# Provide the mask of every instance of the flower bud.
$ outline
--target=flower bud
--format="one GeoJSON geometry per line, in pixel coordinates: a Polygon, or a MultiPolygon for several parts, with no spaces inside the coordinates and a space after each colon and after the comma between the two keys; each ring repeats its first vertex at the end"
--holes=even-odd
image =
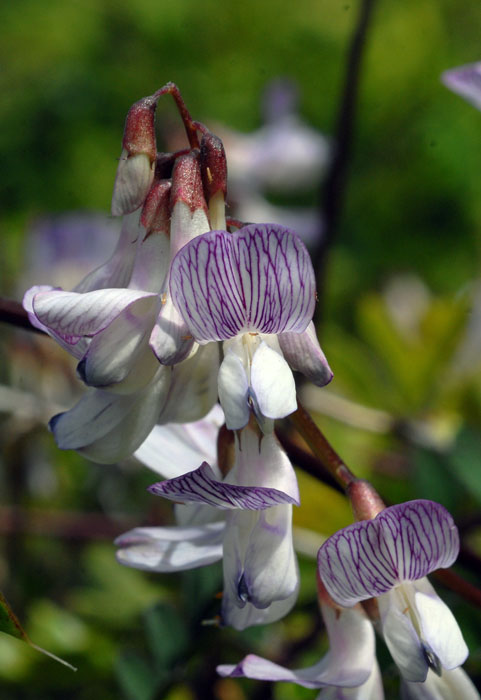
{"type": "Polygon", "coordinates": [[[225,152],[223,144],[220,138],[209,132],[205,132],[202,138],[200,153],[200,161],[202,178],[204,191],[209,208],[209,213],[212,230],[224,230],[226,227],[225,216],[225,197],[227,189],[227,166],[225,152]]]}
{"type": "Polygon", "coordinates": [[[176,160],[172,174],[171,207],[172,214],[171,227],[171,253],[173,257],[178,250],[195,237],[210,230],[207,215],[207,206],[204,198],[199,160],[199,154],[197,150],[192,150],[187,154],[179,156],[176,160]]]}
{"type": "Polygon", "coordinates": [[[152,233],[163,232],[169,235],[170,221],[170,200],[171,184],[170,180],[163,179],[154,181],[144,202],[140,221],[146,230],[146,237],[152,233]]]}
{"type": "Polygon", "coordinates": [[[122,144],[122,151],[117,170],[112,200],[112,215],[119,216],[130,213],[138,208],[142,203],[147,195],[153,180],[156,155],[155,120],[156,99],[150,96],[137,101],[130,109],[126,119],[122,144]]]}

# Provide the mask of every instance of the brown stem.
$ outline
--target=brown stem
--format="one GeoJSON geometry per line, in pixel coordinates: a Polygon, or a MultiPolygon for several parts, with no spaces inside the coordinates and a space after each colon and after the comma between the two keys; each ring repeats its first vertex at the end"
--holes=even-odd
{"type": "Polygon", "coordinates": [[[0,298],[0,321],[18,327],[37,333],[44,334],[44,332],[31,324],[27,313],[19,302],[10,299],[0,298]]]}
{"type": "Polygon", "coordinates": [[[175,83],[169,82],[155,93],[154,97],[158,98],[163,95],[169,94],[173,97],[183,122],[190,145],[192,149],[200,147],[197,132],[197,127],[190,114],[181,95],[179,88],[175,83]]]}
{"type": "Polygon", "coordinates": [[[461,577],[451,569],[440,569],[433,573],[433,576],[448,588],[464,598],[465,600],[479,608],[481,608],[481,591],[475,586],[461,577]]]}
{"type": "Polygon", "coordinates": [[[325,468],[344,489],[357,478],[347,466],[333,448],[322,433],[309,414],[298,401],[298,409],[288,417],[299,433],[304,439],[313,452],[320,460],[325,468]]]}
{"type": "Polygon", "coordinates": [[[323,462],[295,442],[286,432],[282,431],[276,430],[276,435],[280,443],[291,461],[293,462],[303,471],[343,494],[344,490],[338,482],[325,467],[323,462]]]}

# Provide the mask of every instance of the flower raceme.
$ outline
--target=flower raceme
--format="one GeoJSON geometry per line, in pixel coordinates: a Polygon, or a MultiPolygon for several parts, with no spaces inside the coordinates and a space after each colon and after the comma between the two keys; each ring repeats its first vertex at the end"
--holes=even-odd
{"type": "Polygon", "coordinates": [[[216,462],[215,447],[216,432],[223,418],[221,409],[217,407],[202,421],[184,426],[157,426],[136,454],[145,463],[170,479],[151,486],[151,492],[186,505],[176,505],[177,526],[164,528],[137,528],[118,538],[118,560],[124,564],[153,571],[174,571],[206,565],[223,558],[224,590],[222,599],[221,622],[239,629],[280,619],[292,608],[297,597],[298,583],[298,570],[292,542],[292,505],[300,503],[297,482],[293,468],[277,441],[269,424],[265,425],[266,433],[261,433],[255,425],[248,425],[235,437],[235,462],[224,478],[216,462]],[[165,448],[176,456],[175,461],[159,458],[165,448]],[[203,456],[205,460],[199,468],[188,471],[203,456]]]}
{"type": "Polygon", "coordinates": [[[294,232],[274,224],[247,226],[232,234],[225,229],[226,160],[221,141],[200,124],[189,123],[191,149],[173,154],[157,154],[154,127],[155,105],[163,89],[135,104],[128,113],[112,203],[112,214],[124,216],[119,242],[111,258],[85,278],[70,292],[46,286],[36,286],[26,292],[23,302],[32,323],[46,332],[78,360],[77,373],[90,389],[74,408],[53,418],[50,425],[59,448],[75,449],[100,462],[113,462],[134,452],[156,423],[196,421],[208,412],[219,394],[229,429],[245,427],[252,407],[260,421],[284,416],[296,409],[295,386],[290,367],[302,371],[317,384],[324,385],[333,377],[318,343],[311,320],[315,302],[314,273],[305,247],[294,232]],[[223,339],[225,358],[218,373],[218,341],[223,339]],[[199,145],[197,131],[203,134],[199,145]]]}

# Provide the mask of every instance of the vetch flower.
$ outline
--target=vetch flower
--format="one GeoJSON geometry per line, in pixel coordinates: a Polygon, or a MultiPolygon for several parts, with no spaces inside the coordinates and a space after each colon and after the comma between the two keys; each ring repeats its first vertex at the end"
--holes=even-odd
{"type": "Polygon", "coordinates": [[[468,651],[458,626],[450,610],[441,600],[425,577],[434,570],[451,566],[460,550],[458,532],[450,514],[440,505],[424,499],[385,508],[373,519],[354,523],[331,536],[320,548],[318,558],[319,575],[331,597],[341,606],[350,607],[361,601],[376,597],[379,610],[382,635],[405,681],[424,682],[430,669],[439,675],[457,668],[465,661],[468,651]]]}
{"type": "Polygon", "coordinates": [[[375,657],[375,634],[371,623],[360,606],[356,606],[350,609],[339,608],[320,599],[320,607],[329,640],[329,649],[325,656],[313,666],[295,670],[290,670],[254,654],[250,654],[237,665],[221,665],[216,668],[220,676],[240,677],[277,682],[292,682],[307,688],[324,688],[317,700],[332,698],[332,700],[383,700],[384,697],[379,669],[375,657]]]}
{"type": "Polygon", "coordinates": [[[224,358],[218,376],[219,397],[226,416],[226,424],[229,429],[239,429],[247,424],[252,406],[258,418],[282,418],[297,409],[294,379],[289,364],[295,369],[302,371],[319,386],[325,385],[333,376],[317,340],[312,322],[315,303],[315,285],[313,268],[307,250],[297,235],[284,227],[273,224],[251,224],[231,234],[225,231],[212,231],[194,239],[178,252],[171,265],[170,289],[173,302],[186,322],[195,340],[202,345],[215,341],[224,341],[224,358]]]}
{"type": "Polygon", "coordinates": [[[153,493],[187,505],[176,505],[176,515],[180,526],[167,528],[137,528],[116,540],[119,547],[118,558],[121,563],[153,571],[171,571],[205,565],[223,557],[224,583],[221,617],[222,623],[239,629],[280,619],[291,609],[296,600],[298,587],[298,570],[292,542],[292,504],[298,503],[298,488],[293,468],[272,432],[261,434],[258,429],[248,426],[236,437],[234,465],[224,479],[214,459],[215,444],[206,450],[206,420],[194,426],[158,426],[136,455],[166,476],[175,477],[155,485],[150,489],[153,493]],[[169,450],[174,446],[175,461],[156,460],[155,454],[168,437],[169,450]],[[209,459],[198,468],[190,471],[199,444],[201,454],[209,459]],[[180,459],[185,451],[185,460],[180,459]]]}
{"type": "Polygon", "coordinates": [[[475,687],[463,669],[459,667],[450,671],[444,670],[440,676],[430,669],[424,683],[403,682],[401,686],[401,700],[479,700],[480,696],[475,687]]]}

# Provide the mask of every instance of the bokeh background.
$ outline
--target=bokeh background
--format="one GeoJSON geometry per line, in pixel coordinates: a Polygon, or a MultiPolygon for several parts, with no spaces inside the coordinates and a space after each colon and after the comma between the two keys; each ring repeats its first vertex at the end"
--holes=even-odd
{"type": "MultiPolygon", "coordinates": [[[[304,402],[347,463],[360,475],[370,478],[389,503],[418,497],[436,499],[452,511],[462,534],[463,549],[455,571],[479,585],[481,553],[481,176],[481,113],[447,90],[439,81],[442,70],[481,59],[479,2],[467,0],[376,0],[364,49],[357,112],[347,186],[320,293],[319,335],[336,377],[328,389],[301,388],[304,402]]],[[[349,47],[361,8],[358,0],[299,0],[295,3],[140,0],[17,0],[0,6],[0,150],[2,166],[0,180],[1,295],[20,299],[25,288],[36,283],[74,284],[89,268],[103,261],[115,243],[116,227],[108,212],[125,115],[131,103],[171,80],[179,85],[193,116],[224,136],[234,181],[232,211],[249,204],[292,223],[297,216],[315,252],[322,231],[321,180],[329,170],[349,47]],[[280,155],[289,131],[265,131],[277,114],[265,96],[267,86],[282,77],[299,91],[298,116],[284,125],[306,128],[320,155],[311,173],[257,181],[252,160],[268,135],[280,155]]],[[[303,585],[297,607],[282,623],[238,633],[200,624],[217,613],[222,574],[217,566],[176,576],[154,576],[120,567],[114,559],[113,537],[138,524],[172,523],[171,509],[144,490],[156,478],[133,460],[110,467],[91,464],[74,453],[57,451],[45,426],[50,415],[72,404],[81,391],[69,359],[48,340],[3,324],[0,347],[0,586],[35,642],[68,659],[80,669],[75,674],[40,655],[21,642],[0,634],[0,700],[100,700],[287,699],[314,698],[317,692],[292,686],[217,679],[215,663],[237,661],[249,650],[299,667],[314,662],[326,647],[315,603],[315,553],[323,538],[350,522],[350,510],[340,495],[299,471],[303,505],[295,514],[303,585]]],[[[438,589],[458,617],[472,654],[466,667],[476,682],[481,678],[481,612],[462,597],[439,584],[438,589]]],[[[180,131],[174,105],[165,97],[158,110],[159,146],[177,147],[180,131]]],[[[379,644],[387,697],[397,697],[397,673],[385,649],[379,644]]]]}

